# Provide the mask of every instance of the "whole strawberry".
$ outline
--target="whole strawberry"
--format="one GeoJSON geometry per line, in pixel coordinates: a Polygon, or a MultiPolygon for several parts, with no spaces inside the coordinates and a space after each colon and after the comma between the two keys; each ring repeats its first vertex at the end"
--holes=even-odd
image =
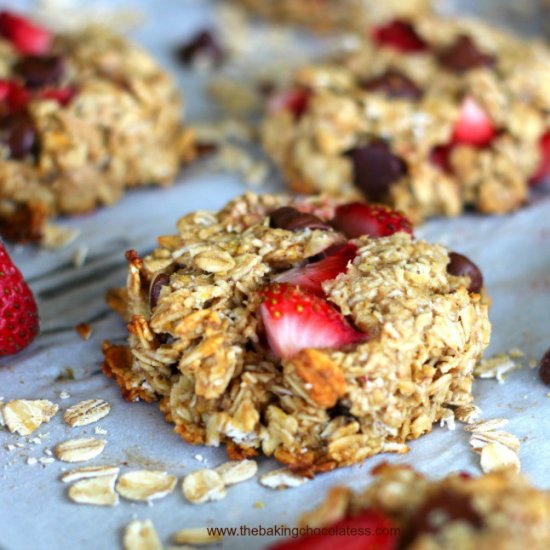
{"type": "Polygon", "coordinates": [[[39,332],[39,323],[37,306],[32,292],[18,269],[14,265],[3,244],[0,241],[0,356],[10,355],[19,352],[31,343],[39,332]]]}

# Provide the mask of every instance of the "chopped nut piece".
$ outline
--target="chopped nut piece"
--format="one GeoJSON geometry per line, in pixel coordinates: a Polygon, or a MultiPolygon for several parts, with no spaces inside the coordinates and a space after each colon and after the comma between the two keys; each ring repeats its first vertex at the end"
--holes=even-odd
{"type": "Polygon", "coordinates": [[[3,410],[3,418],[10,432],[22,435],[28,435],[34,432],[41,424],[46,423],[57,413],[59,406],[47,400],[13,400],[4,405],[3,410]]]}
{"type": "Polygon", "coordinates": [[[223,535],[210,535],[205,527],[201,528],[189,528],[178,531],[172,535],[172,541],[176,544],[189,544],[204,545],[215,544],[223,540],[223,535]]]}
{"type": "Polygon", "coordinates": [[[256,462],[253,460],[245,460],[241,461],[233,461],[227,462],[214,469],[220,476],[225,485],[231,485],[245,481],[254,476],[257,472],[258,467],[256,462]]]}
{"type": "Polygon", "coordinates": [[[308,478],[297,474],[286,468],[280,468],[263,474],[260,478],[260,485],[274,489],[284,489],[293,487],[297,487],[307,482],[308,478]]]}
{"type": "Polygon", "coordinates": [[[185,496],[190,502],[198,504],[210,501],[225,499],[226,493],[224,483],[220,475],[214,470],[203,469],[191,473],[185,477],[182,488],[185,496]]]}
{"type": "Polygon", "coordinates": [[[107,475],[86,479],[82,479],[70,487],[68,491],[68,495],[70,499],[77,503],[104,506],[113,506],[119,504],[119,498],[117,494],[114,490],[114,486],[117,475],[107,475]]]}
{"type": "Polygon", "coordinates": [[[80,438],[66,441],[57,445],[55,449],[56,457],[60,460],[67,462],[81,462],[89,460],[99,455],[103,451],[106,444],[106,441],[102,439],[90,438],[80,438]]]}
{"type": "Polygon", "coordinates": [[[76,325],[75,329],[82,339],[86,341],[91,337],[92,333],[92,326],[87,323],[80,323],[76,325]]]}
{"type": "Polygon", "coordinates": [[[116,487],[117,492],[126,499],[140,501],[146,501],[163,498],[173,491],[177,482],[177,478],[162,471],[156,471],[140,470],[123,474],[119,480],[116,487]]]}
{"type": "Polygon", "coordinates": [[[516,453],[507,447],[499,443],[495,442],[486,445],[481,452],[481,467],[484,473],[510,468],[517,472],[520,472],[520,462],[516,453]]]}
{"type": "Polygon", "coordinates": [[[77,468],[64,473],[60,478],[61,482],[68,483],[82,479],[99,477],[113,475],[117,475],[120,469],[116,466],[98,466],[96,467],[89,467],[77,468]]]}
{"type": "Polygon", "coordinates": [[[110,413],[110,404],[104,400],[98,399],[93,399],[89,400],[83,401],[67,409],[64,415],[64,421],[72,427],[83,426],[96,422],[110,413]]]}
{"type": "Polygon", "coordinates": [[[134,520],[126,527],[123,540],[124,550],[162,550],[162,546],[159,537],[151,520],[134,520]]]}

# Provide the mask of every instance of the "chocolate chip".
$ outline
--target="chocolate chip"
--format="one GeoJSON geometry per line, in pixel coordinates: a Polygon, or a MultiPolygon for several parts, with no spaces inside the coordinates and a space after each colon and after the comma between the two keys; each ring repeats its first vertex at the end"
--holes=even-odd
{"type": "Polygon", "coordinates": [[[540,362],[539,371],[539,375],[541,379],[546,385],[550,386],[550,348],[543,357],[540,362]]]}
{"type": "Polygon", "coordinates": [[[20,159],[25,157],[35,151],[37,140],[36,128],[32,119],[27,113],[22,112],[6,116],[0,122],[0,133],[2,136],[2,141],[7,145],[11,159],[20,159]]]}
{"type": "Polygon", "coordinates": [[[197,34],[188,42],[180,47],[176,52],[177,56],[184,65],[192,65],[197,58],[207,58],[213,65],[217,66],[222,65],[226,57],[223,49],[213,34],[207,30],[203,30],[197,34]]]}
{"type": "Polygon", "coordinates": [[[162,287],[168,285],[170,282],[170,276],[164,273],[160,273],[156,275],[151,284],[149,294],[149,306],[150,310],[154,309],[157,305],[162,287]]]}
{"type": "Polygon", "coordinates": [[[466,495],[447,489],[443,489],[427,498],[425,502],[415,514],[410,522],[410,530],[404,535],[400,541],[400,546],[404,548],[408,547],[417,537],[424,533],[436,533],[446,524],[460,521],[468,524],[472,527],[478,529],[482,527],[483,523],[482,517],[473,507],[470,497],[466,495]]]}
{"type": "Polygon", "coordinates": [[[458,253],[452,252],[449,255],[450,262],[447,266],[447,272],[456,276],[469,276],[471,282],[468,291],[477,293],[483,288],[483,276],[479,268],[467,257],[458,253]]]}
{"type": "Polygon", "coordinates": [[[475,68],[492,66],[495,62],[495,58],[491,55],[485,54],[479,50],[473,40],[468,35],[460,35],[453,44],[439,53],[438,58],[441,65],[452,72],[458,73],[462,73],[475,68]]]}
{"type": "Polygon", "coordinates": [[[65,71],[65,60],[60,56],[55,55],[43,56],[37,56],[32,55],[21,58],[15,65],[14,70],[24,81],[28,88],[37,88],[55,85],[59,83],[65,71]]]}
{"type": "Polygon", "coordinates": [[[382,74],[360,83],[361,88],[370,91],[383,93],[391,98],[401,98],[416,99],[420,97],[422,93],[419,87],[408,77],[396,70],[391,69],[382,74]]]}
{"type": "Polygon", "coordinates": [[[349,152],[353,165],[354,183],[371,201],[383,201],[387,196],[389,190],[392,184],[404,176],[407,172],[407,167],[404,161],[399,157],[391,152],[387,144],[383,142],[373,142],[367,145],[355,148],[349,152]]]}
{"type": "Polygon", "coordinates": [[[326,230],[331,229],[329,225],[313,214],[302,212],[294,208],[286,206],[273,211],[270,215],[270,227],[284,229],[291,231],[297,231],[305,229],[317,229],[326,230]]]}

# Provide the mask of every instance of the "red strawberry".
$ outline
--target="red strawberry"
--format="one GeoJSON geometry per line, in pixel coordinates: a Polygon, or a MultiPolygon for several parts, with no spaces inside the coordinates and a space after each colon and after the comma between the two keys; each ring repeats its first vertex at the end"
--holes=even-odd
{"type": "Polygon", "coordinates": [[[455,125],[452,139],[454,143],[466,144],[478,147],[483,147],[490,144],[496,133],[492,122],[490,118],[483,108],[471,97],[466,97],[463,102],[460,114],[458,120],[455,125]]]}
{"type": "Polygon", "coordinates": [[[541,160],[538,167],[536,172],[531,179],[531,185],[535,185],[539,183],[545,179],[550,173],[550,131],[547,131],[542,137],[539,142],[539,145],[541,153],[541,160]]]}
{"type": "Polygon", "coordinates": [[[364,235],[368,235],[372,237],[381,237],[388,236],[400,231],[412,234],[412,226],[408,219],[402,214],[387,207],[382,205],[370,204],[359,202],[355,202],[342,205],[336,208],[334,218],[331,223],[349,238],[356,238],[364,235]]]}
{"type": "Polygon", "coordinates": [[[72,88],[46,88],[39,93],[40,97],[46,99],[51,99],[57,101],[60,105],[65,106],[69,104],[75,95],[76,91],[72,88]]]}
{"type": "Polygon", "coordinates": [[[18,82],[10,80],[0,80],[0,101],[3,101],[7,102],[10,112],[18,112],[26,108],[30,98],[29,92],[18,82]]]}
{"type": "Polygon", "coordinates": [[[297,88],[290,90],[274,93],[269,99],[267,103],[267,109],[270,114],[274,114],[285,110],[292,112],[297,120],[306,112],[311,96],[311,91],[301,88],[297,88]]]}
{"type": "Polygon", "coordinates": [[[304,349],[340,348],[346,345],[362,342],[367,338],[366,334],[357,331],[346,321],[344,317],[325,300],[297,286],[284,283],[276,283],[268,286],[261,291],[262,303],[260,307],[260,311],[271,350],[280,358],[288,358],[293,356],[304,349]]]}
{"type": "Polygon", "coordinates": [[[47,30],[34,24],[21,16],[9,11],[2,11],[0,14],[0,35],[9,40],[18,51],[24,54],[44,54],[49,50],[53,39],[53,34],[47,30]]]}
{"type": "Polygon", "coordinates": [[[407,21],[397,19],[384,26],[375,27],[372,31],[372,38],[377,45],[389,47],[393,48],[405,53],[412,52],[418,52],[425,51],[428,47],[427,43],[417,34],[413,26],[407,21]]]}
{"type": "Polygon", "coordinates": [[[270,550],[332,550],[336,548],[340,550],[395,550],[398,546],[398,536],[399,532],[393,521],[382,513],[367,510],[354,517],[344,519],[320,529],[322,533],[316,534],[311,534],[295,539],[276,543],[269,547],[270,550]]]}
{"type": "Polygon", "coordinates": [[[0,242],[0,356],[10,355],[18,352],[30,344],[38,334],[39,324],[37,306],[31,291],[18,269],[14,265],[6,251],[4,245],[0,242]]]}
{"type": "Polygon", "coordinates": [[[345,271],[349,262],[355,258],[357,251],[357,247],[350,242],[327,251],[327,255],[323,258],[316,262],[307,264],[302,267],[297,267],[278,275],[275,279],[276,282],[288,283],[299,286],[319,296],[323,296],[322,282],[333,279],[339,274],[345,271]]]}
{"type": "Polygon", "coordinates": [[[431,151],[430,158],[431,163],[437,167],[441,170],[445,172],[450,172],[452,171],[449,158],[452,149],[452,145],[441,145],[436,147],[431,151]]]}

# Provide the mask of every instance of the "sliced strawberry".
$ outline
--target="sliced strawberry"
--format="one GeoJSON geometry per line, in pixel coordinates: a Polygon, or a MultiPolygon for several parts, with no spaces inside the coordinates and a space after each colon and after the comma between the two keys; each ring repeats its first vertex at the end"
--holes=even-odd
{"type": "Polygon", "coordinates": [[[340,348],[347,345],[361,342],[367,339],[367,335],[356,330],[348,323],[342,315],[325,300],[297,286],[284,283],[276,283],[268,286],[261,291],[262,303],[260,307],[260,311],[265,328],[269,345],[274,354],[281,358],[290,358],[304,349],[340,348]]]}
{"type": "Polygon", "coordinates": [[[456,143],[471,145],[477,147],[483,147],[489,145],[496,135],[495,129],[492,121],[489,116],[481,106],[472,97],[466,97],[463,102],[460,114],[454,128],[452,140],[456,143]]]}
{"type": "Polygon", "coordinates": [[[534,175],[531,179],[531,185],[536,185],[544,180],[550,173],[550,131],[547,131],[542,137],[539,142],[539,144],[541,155],[541,159],[538,167],[534,175]]]}
{"type": "Polygon", "coordinates": [[[431,151],[430,158],[430,162],[444,172],[452,172],[451,168],[450,161],[449,157],[452,150],[452,145],[441,145],[436,147],[431,151]]]}
{"type": "Polygon", "coordinates": [[[355,258],[357,251],[357,247],[351,243],[339,246],[334,250],[328,251],[328,255],[322,259],[313,263],[310,263],[302,267],[297,267],[280,274],[274,279],[276,282],[287,283],[299,286],[319,296],[324,296],[322,285],[324,281],[333,279],[339,274],[345,271],[349,262],[355,258]]]}
{"type": "Polygon", "coordinates": [[[49,31],[33,23],[21,16],[9,11],[2,11],[0,14],[0,35],[10,41],[18,51],[24,54],[44,54],[50,49],[53,39],[53,34],[49,31]]]}
{"type": "Polygon", "coordinates": [[[275,93],[270,97],[267,103],[267,109],[270,114],[274,114],[283,111],[288,111],[292,113],[296,119],[300,119],[307,109],[308,107],[311,96],[311,92],[309,90],[302,88],[293,89],[275,93]]]}
{"type": "Polygon", "coordinates": [[[335,228],[342,232],[349,238],[356,238],[364,235],[368,235],[372,237],[381,237],[388,236],[400,231],[412,234],[412,225],[408,219],[402,214],[387,207],[382,205],[370,204],[359,202],[355,202],[342,205],[336,208],[335,212],[335,216],[332,222],[335,228]]]}
{"type": "Polygon", "coordinates": [[[40,91],[39,96],[44,99],[51,99],[57,101],[61,106],[66,106],[71,102],[77,91],[73,88],[47,88],[40,91]]]}
{"type": "Polygon", "coordinates": [[[372,33],[372,38],[377,45],[382,46],[390,47],[406,53],[413,52],[420,52],[428,49],[428,45],[416,32],[413,26],[407,21],[397,19],[386,25],[373,28],[372,33]]]}
{"type": "Polygon", "coordinates": [[[392,520],[382,513],[368,510],[362,512],[358,515],[349,518],[345,518],[333,524],[319,529],[320,533],[314,533],[295,539],[279,542],[269,547],[269,550],[331,550],[335,549],[342,550],[394,550],[398,547],[399,537],[399,531],[392,520]]]}
{"type": "Polygon", "coordinates": [[[30,94],[21,84],[16,81],[10,80],[0,80],[0,101],[8,102],[7,103],[10,112],[18,112],[26,108],[30,98],[30,94]]]}

